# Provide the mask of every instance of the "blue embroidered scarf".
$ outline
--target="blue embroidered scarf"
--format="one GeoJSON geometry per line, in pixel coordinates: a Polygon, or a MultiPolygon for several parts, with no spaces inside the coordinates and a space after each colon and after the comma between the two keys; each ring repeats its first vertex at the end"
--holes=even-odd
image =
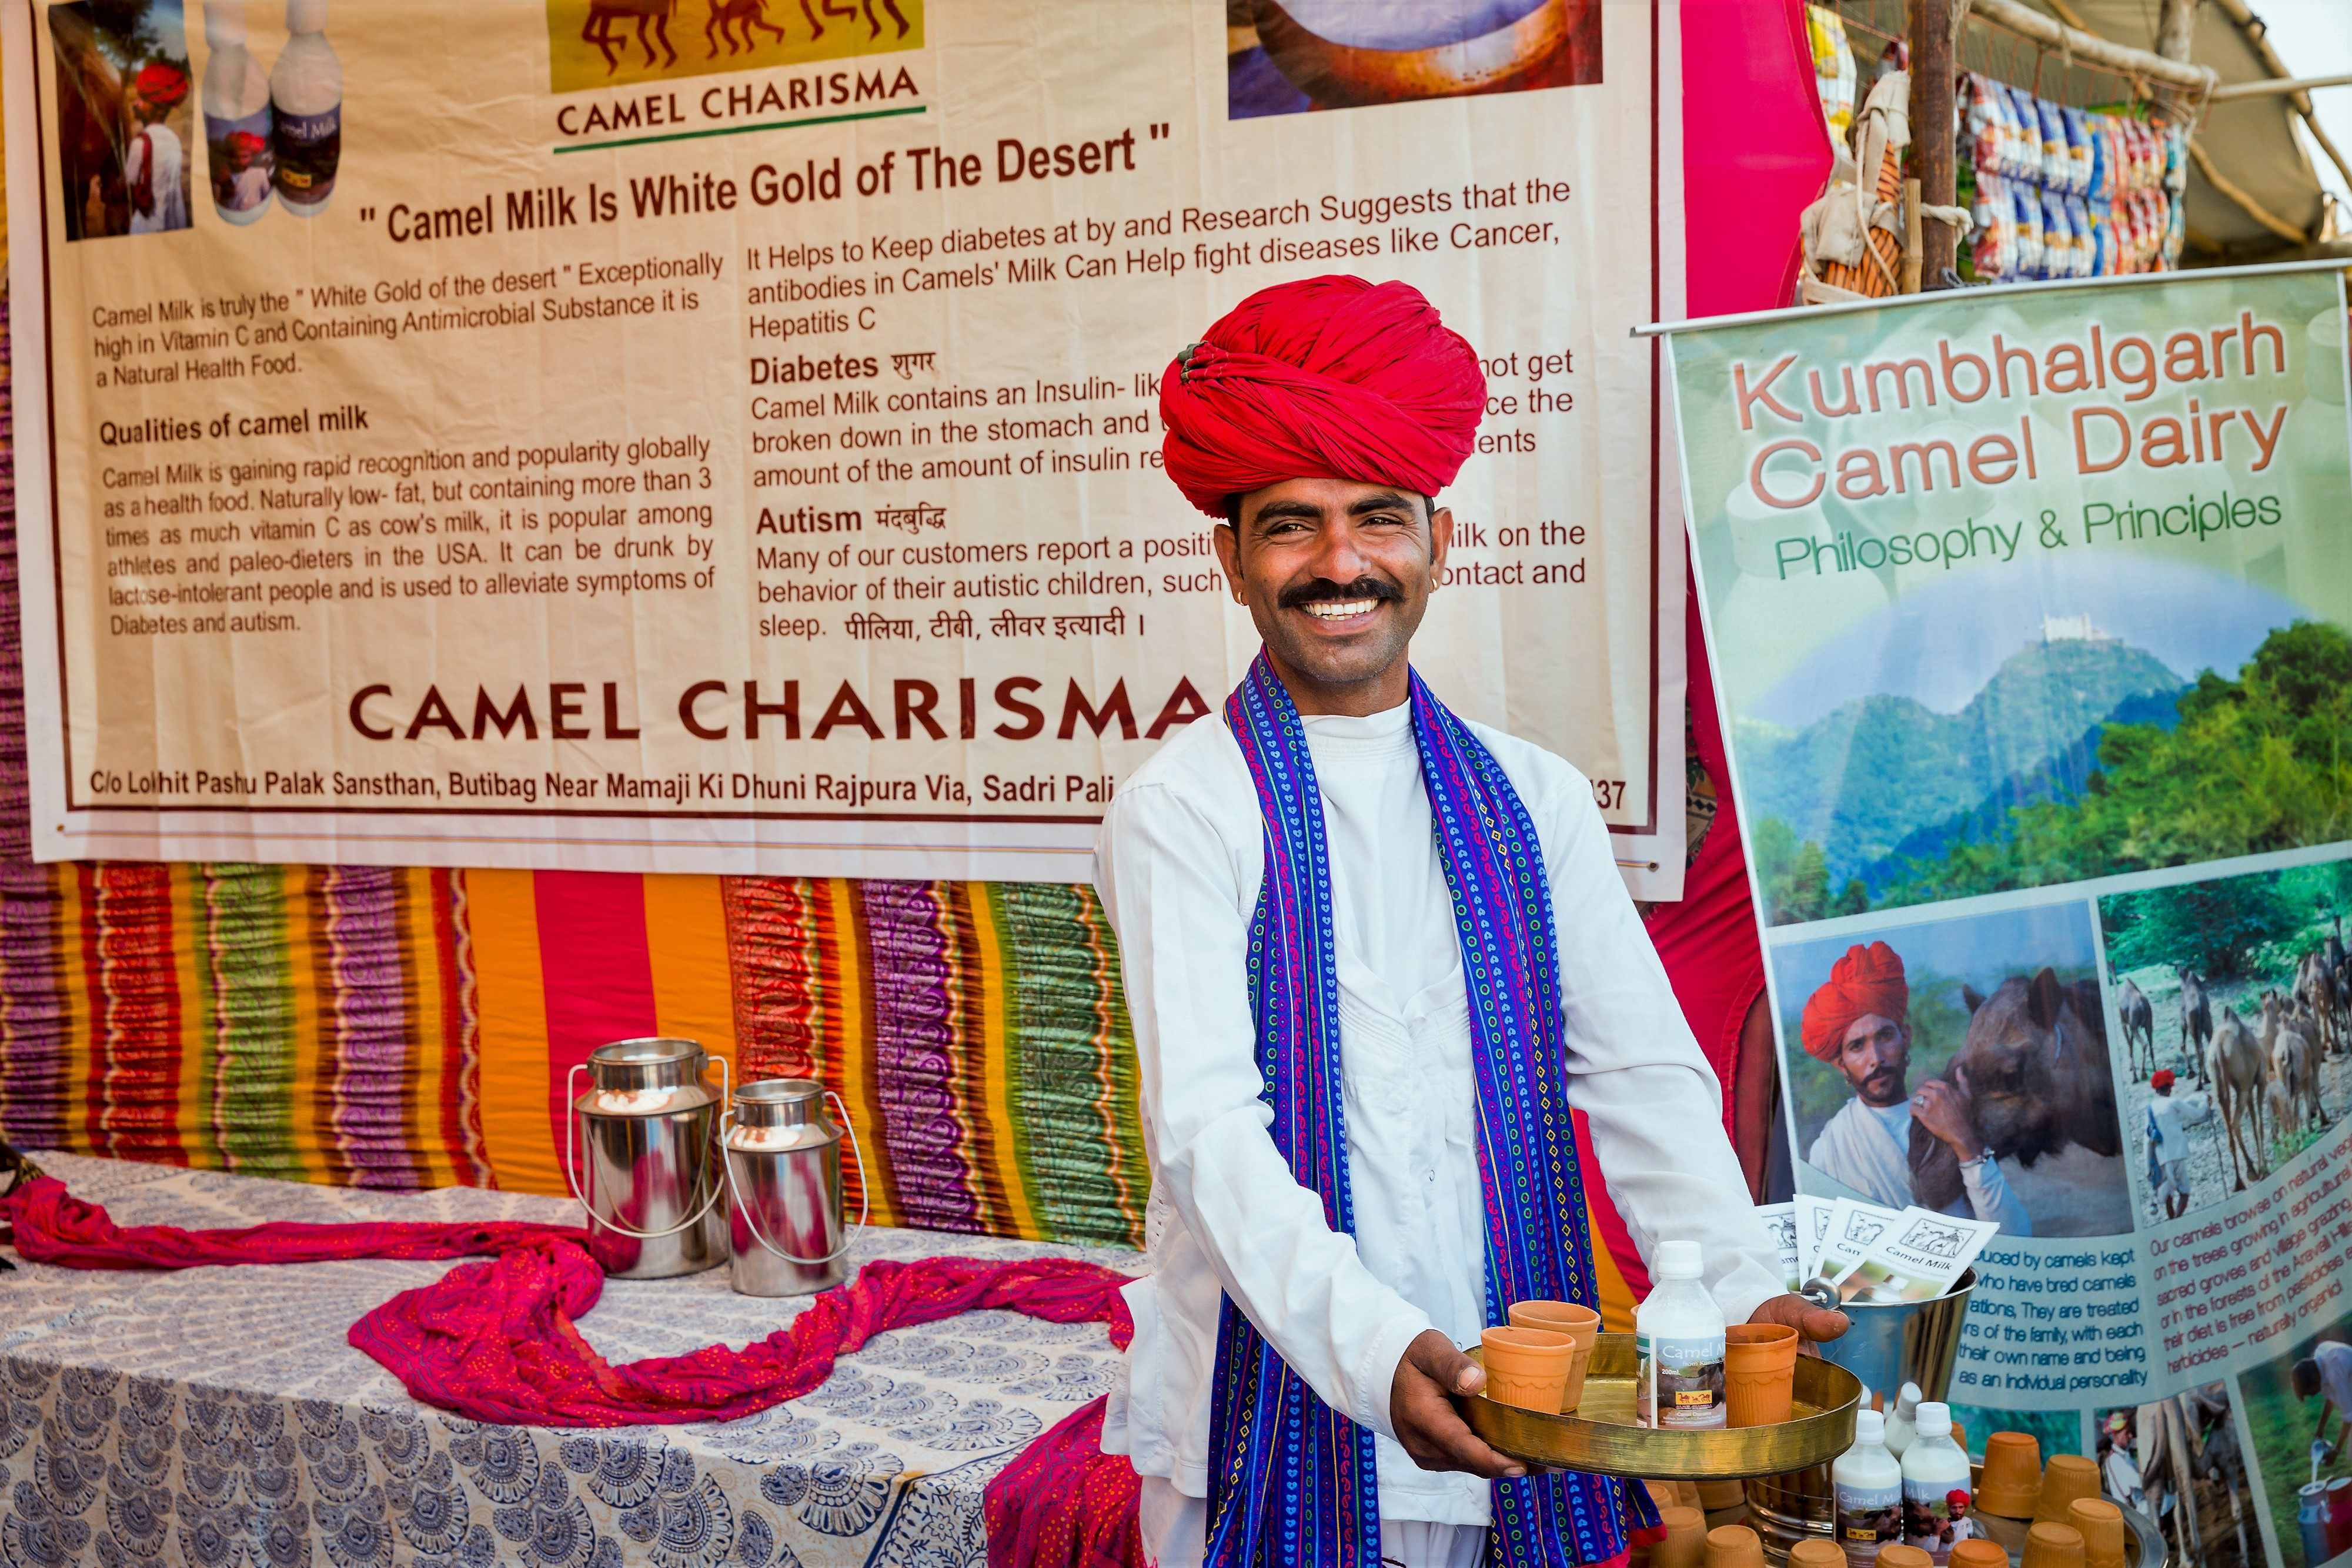
{"type": "MultiPolygon", "coordinates": [[[[1413,675],[1412,722],[1461,945],[1479,1105],[1479,1166],[1484,1194],[1486,1322],[1503,1323],[1510,1302],[1545,1298],[1593,1304],[1596,1295],[1585,1207],[1569,1111],[1554,923],[1540,846],[1524,806],[1492,755],[1413,675]]],[[[1331,883],[1322,808],[1300,715],[1263,652],[1224,707],[1257,789],[1266,831],[1265,877],[1249,933],[1249,985],[1274,1141],[1301,1185],[1319,1194],[1334,1230],[1353,1233],[1346,1146],[1331,883]]],[[[1285,1364],[1227,1296],[1221,1311],[1213,1401],[1207,1563],[1217,1568],[1376,1568],[1381,1555],[1373,1434],[1327,1406],[1285,1364]]],[[[1610,1559],[1626,1549],[1622,1510],[1630,1500],[1650,1524],[1647,1501],[1604,1477],[1552,1474],[1495,1482],[1488,1563],[1510,1568],[1557,1568],[1610,1559]]]]}

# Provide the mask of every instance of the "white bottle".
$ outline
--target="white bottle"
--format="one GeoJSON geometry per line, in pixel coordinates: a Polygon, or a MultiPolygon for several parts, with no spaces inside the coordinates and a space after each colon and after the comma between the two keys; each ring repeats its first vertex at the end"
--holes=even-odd
{"type": "Polygon", "coordinates": [[[1968,1456],[1951,1438],[1952,1425],[1948,1404],[1924,1401],[1916,1406],[1916,1436],[1902,1459],[1906,1543],[1927,1552],[1937,1565],[1948,1563],[1954,1542],[1971,1531],[1965,1516],[1965,1504],[1956,1511],[1949,1500],[1956,1491],[1965,1499],[1972,1485],[1968,1456]]]}
{"type": "Polygon", "coordinates": [[[1885,1416],[1866,1407],[1856,1412],[1855,1444],[1834,1462],[1831,1475],[1835,1496],[1835,1537],[1852,1568],[1871,1568],[1882,1546],[1904,1540],[1903,1468],[1885,1446],[1885,1416]]]}
{"type": "Polygon", "coordinates": [[[1902,1385],[1895,1408],[1885,1415],[1885,1443],[1891,1454],[1899,1460],[1913,1441],[1916,1414],[1924,1395],[1915,1383],[1906,1382],[1902,1385]]]}
{"type": "Polygon", "coordinates": [[[339,58],[323,36],[328,0],[287,0],[286,17],[290,37],[270,73],[270,92],[274,112],[275,183],[278,197],[289,212],[305,217],[323,211],[334,186],[340,158],[343,79],[339,58]]]}
{"type": "Polygon", "coordinates": [[[250,225],[266,214],[271,198],[274,170],[270,79],[247,48],[246,0],[208,0],[203,16],[209,55],[202,86],[202,105],[209,177],[216,214],[231,225],[250,225]]]}
{"type": "Polygon", "coordinates": [[[1660,1246],[1654,1261],[1654,1287],[1636,1312],[1639,1398],[1643,1425],[1678,1429],[1720,1428],[1726,1426],[1725,1370],[1726,1322],[1718,1306],[1701,1282],[1702,1259],[1696,1242],[1669,1239],[1660,1246]]]}

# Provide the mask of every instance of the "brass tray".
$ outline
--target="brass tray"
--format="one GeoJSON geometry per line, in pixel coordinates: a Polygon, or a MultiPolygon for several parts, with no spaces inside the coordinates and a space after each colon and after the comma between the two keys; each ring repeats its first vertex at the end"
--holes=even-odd
{"type": "Polygon", "coordinates": [[[1577,1413],[1567,1416],[1549,1415],[1492,1401],[1482,1396],[1456,1396],[1454,1401],[1472,1430],[1496,1450],[1535,1465],[1633,1479],[1708,1480],[1781,1474],[1832,1461],[1853,1445],[1861,1384],[1850,1372],[1817,1356],[1799,1354],[1794,1370],[1792,1420],[1767,1427],[1693,1431],[1652,1429],[1634,1425],[1636,1354],[1633,1334],[1599,1334],[1577,1413]]]}

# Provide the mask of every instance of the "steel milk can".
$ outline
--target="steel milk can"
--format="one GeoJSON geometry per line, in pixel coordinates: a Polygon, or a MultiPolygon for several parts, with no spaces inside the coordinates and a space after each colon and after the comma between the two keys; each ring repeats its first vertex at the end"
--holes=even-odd
{"type": "Polygon", "coordinates": [[[609,1276],[625,1279],[659,1279],[701,1271],[727,1260],[726,1227],[717,1207],[725,1183],[718,1160],[718,1127],[725,1100],[728,1063],[720,1058],[721,1090],[715,1095],[703,1080],[710,1059],[698,1041],[648,1037],[599,1045],[567,1078],[567,1092],[574,1094],[566,1124],[565,1176],[572,1195],[587,1209],[588,1250],[609,1276]],[[575,1169],[574,1138],[584,1145],[584,1173],[575,1169]],[[591,1076],[588,1092],[576,1092],[583,1071],[591,1076]]]}
{"type": "MultiPolygon", "coordinates": [[[[824,1101],[840,1102],[814,1080],[778,1079],[751,1082],[738,1088],[721,1134],[721,1153],[730,1196],[729,1224],[732,1289],[742,1294],[771,1297],[812,1293],[839,1284],[847,1276],[850,1231],[845,1224],[840,1147],[845,1135],[857,1151],[845,1105],[838,1126],[825,1113],[824,1101]]],[[[862,1228],[867,1218],[861,1154],[859,1160],[862,1228]]]]}

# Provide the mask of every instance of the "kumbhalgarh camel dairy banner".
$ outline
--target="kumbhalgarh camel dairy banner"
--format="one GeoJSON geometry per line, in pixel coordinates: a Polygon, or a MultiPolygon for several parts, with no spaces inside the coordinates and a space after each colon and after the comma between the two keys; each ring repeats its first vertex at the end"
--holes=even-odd
{"type": "Polygon", "coordinates": [[[1682,541],[1659,348],[1626,332],[1681,308],[1675,5],[1581,0],[1135,0],[1114,5],[908,0],[6,0],[5,89],[37,853],[1083,880],[1104,802],[1160,743],[1217,709],[1258,643],[1220,576],[1211,530],[1160,469],[1159,379],[1179,349],[1249,291],[1332,271],[1420,287],[1485,359],[1491,395],[1476,453],[1447,497],[1461,523],[1416,662],[1450,704],[1562,753],[1587,773],[1637,894],[1678,896],[1683,862],[1682,541]]]}
{"type": "Polygon", "coordinates": [[[2345,298],[2337,272],[2276,268],[1929,296],[1881,308],[1790,313],[1672,335],[1695,549],[1769,964],[1799,1193],[1999,1222],[1978,1266],[1950,1392],[1973,1451],[2004,1427],[2099,1461],[2107,1494],[2158,1518],[2182,1561],[2306,1568],[2352,1549],[2352,1459],[2339,1447],[2352,1392],[2352,458],[2347,458],[2345,298]]]}

